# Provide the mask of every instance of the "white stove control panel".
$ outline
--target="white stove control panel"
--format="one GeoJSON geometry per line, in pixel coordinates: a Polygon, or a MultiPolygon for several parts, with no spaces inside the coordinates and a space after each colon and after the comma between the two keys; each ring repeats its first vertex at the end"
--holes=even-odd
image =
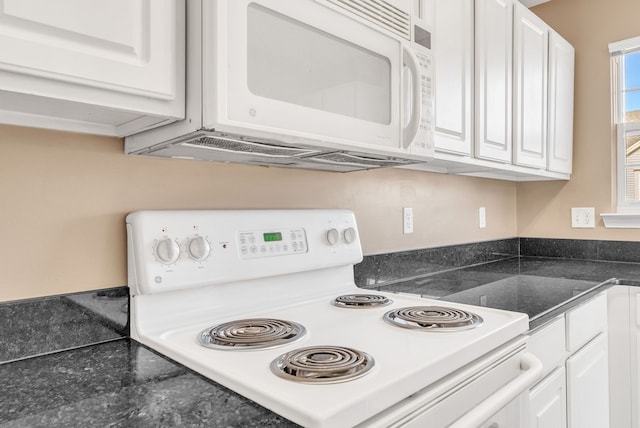
{"type": "Polygon", "coordinates": [[[147,294],[206,285],[279,275],[335,266],[352,265],[363,260],[354,214],[346,210],[266,210],[244,211],[203,211],[141,211],[127,215],[128,257],[129,285],[135,294],[147,294]]]}
{"type": "Polygon", "coordinates": [[[251,258],[275,256],[307,252],[308,247],[305,230],[300,228],[288,229],[252,231],[238,233],[238,246],[241,257],[246,259],[251,258]]]}

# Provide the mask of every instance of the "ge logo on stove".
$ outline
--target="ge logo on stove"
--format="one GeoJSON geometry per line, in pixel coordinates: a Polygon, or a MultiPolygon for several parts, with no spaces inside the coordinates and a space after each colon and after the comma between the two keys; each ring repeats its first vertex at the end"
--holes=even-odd
{"type": "Polygon", "coordinates": [[[160,276],[156,276],[154,279],[155,283],[157,284],[161,284],[162,282],[162,277],[160,276]]]}

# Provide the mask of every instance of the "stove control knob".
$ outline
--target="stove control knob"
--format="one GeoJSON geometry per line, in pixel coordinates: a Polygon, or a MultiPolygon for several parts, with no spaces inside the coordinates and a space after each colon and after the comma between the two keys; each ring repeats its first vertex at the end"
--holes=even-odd
{"type": "Polygon", "coordinates": [[[173,239],[167,237],[162,239],[156,243],[154,250],[154,254],[158,261],[163,264],[171,264],[177,261],[179,257],[180,253],[180,248],[177,242],[173,239]]]}
{"type": "Polygon", "coordinates": [[[343,232],[343,238],[346,244],[352,244],[356,239],[356,232],[354,228],[352,227],[347,227],[343,232]]]}
{"type": "Polygon", "coordinates": [[[326,238],[329,244],[329,245],[333,246],[338,243],[339,237],[339,233],[337,229],[333,228],[330,228],[326,233],[326,238]]]}
{"type": "Polygon", "coordinates": [[[200,236],[196,236],[190,240],[187,247],[189,256],[194,260],[200,262],[206,260],[210,254],[210,245],[208,241],[204,237],[200,236]]]}

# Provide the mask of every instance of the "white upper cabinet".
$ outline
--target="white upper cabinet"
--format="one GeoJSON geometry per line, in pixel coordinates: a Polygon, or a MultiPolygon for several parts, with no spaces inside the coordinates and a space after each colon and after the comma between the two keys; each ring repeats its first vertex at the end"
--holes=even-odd
{"type": "MultiPolygon", "coordinates": [[[[512,162],[512,82],[513,56],[512,52],[513,34],[513,0],[475,0],[475,47],[476,93],[475,108],[476,127],[475,157],[508,163],[512,162]]],[[[435,62],[439,61],[436,55],[435,62]]]]}
{"type": "Polygon", "coordinates": [[[0,3],[0,122],[110,135],[124,136],[141,130],[184,117],[184,55],[185,29],[183,0],[5,0],[0,3]]]}
{"type": "Polygon", "coordinates": [[[548,169],[557,172],[570,174],[572,170],[573,138],[574,85],[574,47],[553,30],[550,32],[549,51],[549,102],[548,145],[549,149],[548,158],[548,169]]]}
{"type": "Polygon", "coordinates": [[[549,27],[543,21],[517,1],[515,5],[514,26],[514,115],[513,127],[514,164],[544,169],[547,167],[546,153],[547,149],[548,59],[549,27]]]}
{"type": "Polygon", "coordinates": [[[435,17],[433,50],[435,59],[435,116],[435,149],[440,151],[466,155],[471,155],[472,151],[473,130],[472,109],[474,41],[473,32],[473,0],[450,0],[444,1],[428,0],[434,4],[433,8],[435,17]]]}
{"type": "Polygon", "coordinates": [[[568,179],[571,171],[573,116],[573,48],[531,11],[515,0],[452,0],[446,1],[429,0],[434,12],[435,116],[435,158],[431,163],[408,168],[518,181],[568,179]]]}

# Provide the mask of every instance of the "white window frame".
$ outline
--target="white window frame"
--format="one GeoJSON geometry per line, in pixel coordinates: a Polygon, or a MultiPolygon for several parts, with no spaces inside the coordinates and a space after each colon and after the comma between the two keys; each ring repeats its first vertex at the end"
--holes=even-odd
{"type": "Polygon", "coordinates": [[[640,52],[640,37],[632,38],[609,44],[609,49],[611,57],[612,118],[613,128],[616,145],[616,194],[617,202],[616,213],[610,214],[601,214],[606,227],[625,228],[640,228],[640,201],[626,201],[626,184],[626,136],[633,134],[640,134],[640,123],[634,123],[624,122],[625,109],[624,102],[624,58],[626,54],[640,52]]]}
{"type": "MultiPolygon", "coordinates": [[[[617,173],[617,213],[636,213],[640,214],[640,201],[626,201],[627,187],[626,167],[635,165],[628,165],[626,157],[626,136],[640,135],[640,123],[617,123],[616,126],[617,173]]],[[[640,164],[637,164],[636,167],[640,168],[640,164]]]]}

